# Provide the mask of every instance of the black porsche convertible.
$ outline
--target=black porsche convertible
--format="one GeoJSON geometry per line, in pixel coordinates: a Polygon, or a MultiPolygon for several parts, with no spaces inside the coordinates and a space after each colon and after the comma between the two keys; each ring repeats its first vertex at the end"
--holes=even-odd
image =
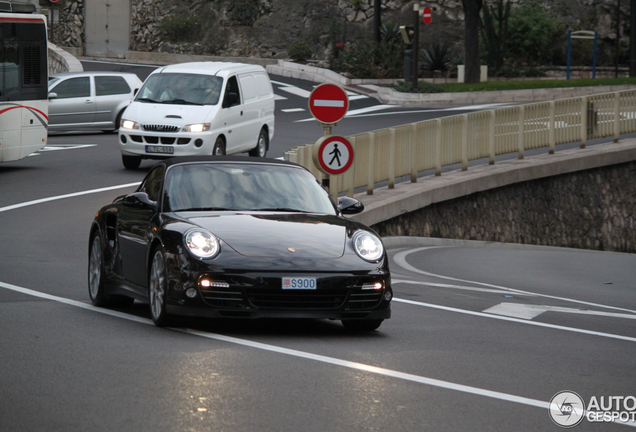
{"type": "Polygon", "coordinates": [[[308,318],[341,320],[345,327],[354,330],[376,330],[390,315],[392,293],[388,259],[380,238],[369,228],[343,216],[361,212],[364,206],[354,198],[342,197],[336,206],[317,180],[306,168],[292,163],[272,159],[210,156],[175,158],[162,161],[152,168],[134,193],[116,198],[113,203],[102,207],[96,215],[90,231],[88,281],[90,299],[95,306],[126,306],[136,299],[150,304],[151,317],[157,326],[167,326],[175,316],[245,318],[308,318]]]}

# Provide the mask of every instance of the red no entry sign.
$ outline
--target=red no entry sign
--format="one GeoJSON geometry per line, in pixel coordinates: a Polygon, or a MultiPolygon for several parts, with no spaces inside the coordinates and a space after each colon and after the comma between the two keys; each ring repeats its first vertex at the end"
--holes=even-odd
{"type": "Polygon", "coordinates": [[[323,173],[331,175],[337,175],[342,174],[350,168],[353,162],[354,155],[354,151],[352,146],[348,140],[339,136],[326,136],[319,139],[313,147],[313,157],[314,163],[323,173]]]}
{"type": "Polygon", "coordinates": [[[432,19],[432,12],[430,8],[431,7],[426,7],[423,9],[422,18],[424,23],[428,25],[429,24],[431,23],[432,19]]]}
{"type": "Polygon", "coordinates": [[[349,105],[348,97],[345,91],[339,86],[332,84],[321,84],[313,90],[309,98],[309,108],[311,113],[319,122],[327,124],[332,124],[336,123],[344,117],[348,109],[349,105]]]}

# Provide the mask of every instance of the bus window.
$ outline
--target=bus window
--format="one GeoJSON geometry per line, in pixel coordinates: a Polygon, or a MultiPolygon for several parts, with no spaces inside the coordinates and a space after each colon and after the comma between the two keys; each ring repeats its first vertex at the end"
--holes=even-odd
{"type": "Polygon", "coordinates": [[[0,100],[7,100],[6,98],[13,93],[19,92],[20,77],[19,66],[19,57],[18,42],[14,39],[5,39],[0,42],[0,100]]]}

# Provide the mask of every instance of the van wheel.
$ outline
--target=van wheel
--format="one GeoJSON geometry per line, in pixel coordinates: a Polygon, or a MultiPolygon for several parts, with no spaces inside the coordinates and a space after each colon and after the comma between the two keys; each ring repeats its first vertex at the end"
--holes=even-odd
{"type": "Polygon", "coordinates": [[[215,143],[212,154],[213,155],[221,156],[226,154],[224,138],[218,137],[215,143]]]}
{"type": "Polygon", "coordinates": [[[141,163],[141,157],[131,156],[122,155],[122,160],[123,164],[126,169],[134,170],[138,169],[141,163]]]}
{"type": "Polygon", "coordinates": [[[256,157],[265,157],[268,149],[268,136],[267,132],[264,128],[260,131],[256,147],[249,151],[249,156],[256,157]]]}

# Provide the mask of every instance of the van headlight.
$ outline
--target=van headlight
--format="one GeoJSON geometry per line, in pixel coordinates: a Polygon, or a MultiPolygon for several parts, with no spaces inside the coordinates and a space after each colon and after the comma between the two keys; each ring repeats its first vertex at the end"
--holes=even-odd
{"type": "Polygon", "coordinates": [[[353,244],[355,252],[364,260],[372,262],[377,261],[383,256],[384,250],[381,240],[375,235],[366,231],[360,231],[353,236],[353,244]]]}
{"type": "Polygon", "coordinates": [[[193,124],[187,125],[183,127],[183,132],[187,132],[198,133],[211,130],[210,129],[210,123],[196,123],[198,124],[193,124]]]}
{"type": "Polygon", "coordinates": [[[139,129],[139,125],[135,122],[130,120],[126,120],[122,119],[121,121],[121,125],[120,126],[125,129],[131,129],[129,130],[135,129],[139,129]]]}

